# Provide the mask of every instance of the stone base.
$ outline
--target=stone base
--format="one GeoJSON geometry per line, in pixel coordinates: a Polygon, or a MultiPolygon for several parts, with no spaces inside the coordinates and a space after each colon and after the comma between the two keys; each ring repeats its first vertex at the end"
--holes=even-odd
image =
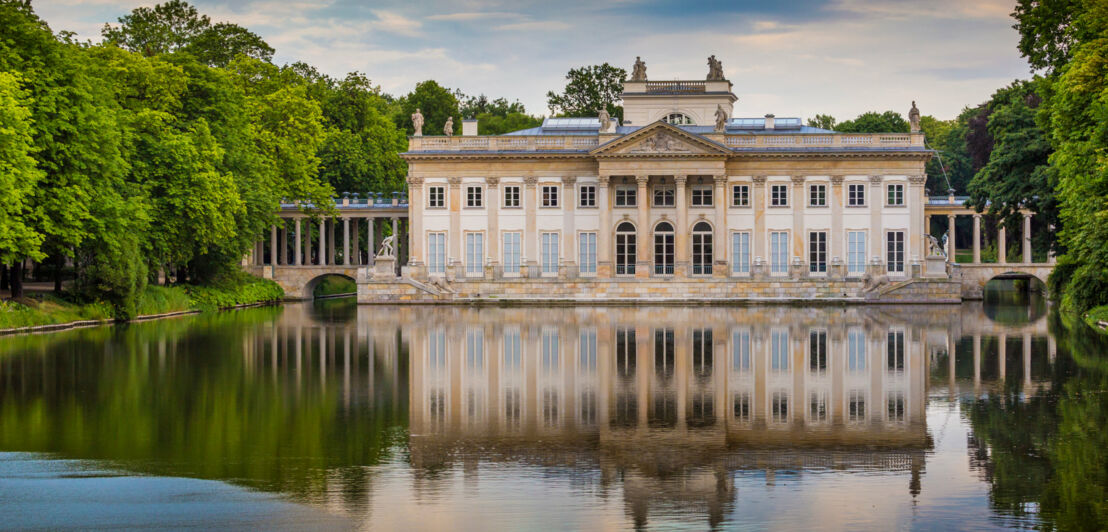
{"type": "Polygon", "coordinates": [[[381,279],[396,278],[396,259],[393,257],[377,257],[374,262],[373,271],[372,275],[374,279],[381,279]]]}
{"type": "Polygon", "coordinates": [[[946,257],[939,255],[927,256],[924,262],[923,277],[932,278],[947,278],[948,276],[946,265],[946,257]]]}

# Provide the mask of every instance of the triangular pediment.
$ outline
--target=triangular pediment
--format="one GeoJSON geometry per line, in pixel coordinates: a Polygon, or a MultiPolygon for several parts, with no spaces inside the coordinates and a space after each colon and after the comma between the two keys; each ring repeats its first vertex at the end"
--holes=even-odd
{"type": "Polygon", "coordinates": [[[724,156],[730,154],[731,150],[715,142],[696,134],[690,133],[667,123],[658,121],[636,131],[613,140],[595,148],[589,153],[598,156],[633,157],[641,156],[645,157],[702,156],[724,156]]]}

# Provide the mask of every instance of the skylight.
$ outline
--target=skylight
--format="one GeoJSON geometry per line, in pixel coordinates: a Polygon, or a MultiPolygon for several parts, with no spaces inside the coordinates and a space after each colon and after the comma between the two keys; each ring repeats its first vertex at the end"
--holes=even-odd
{"type": "Polygon", "coordinates": [[[544,119],[542,126],[543,130],[573,131],[592,130],[599,130],[600,126],[599,118],[548,118],[544,119]]]}

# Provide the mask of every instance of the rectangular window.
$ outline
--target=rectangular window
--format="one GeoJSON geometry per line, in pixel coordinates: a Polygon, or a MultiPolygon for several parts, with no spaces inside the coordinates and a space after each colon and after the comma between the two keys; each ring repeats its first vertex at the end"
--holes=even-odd
{"type": "Polygon", "coordinates": [[[511,373],[520,372],[522,365],[521,347],[522,343],[520,330],[516,329],[505,330],[503,337],[504,364],[503,371],[506,373],[511,373]]]}
{"type": "Polygon", "coordinates": [[[597,237],[597,233],[581,233],[579,236],[579,270],[581,274],[595,274],[597,271],[597,256],[596,258],[597,237]]]}
{"type": "Polygon", "coordinates": [[[860,372],[865,371],[867,354],[866,341],[863,331],[859,329],[850,329],[847,335],[847,369],[852,372],[860,372]]]}
{"type": "Polygon", "coordinates": [[[898,391],[886,393],[887,400],[888,420],[891,421],[901,422],[905,420],[905,397],[903,392],[898,391]]]}
{"type": "Polygon", "coordinates": [[[770,232],[770,272],[773,274],[786,274],[788,270],[789,233],[782,231],[770,232]]]}
{"type": "Polygon", "coordinates": [[[694,207],[709,207],[713,205],[713,189],[708,185],[707,187],[694,187],[691,192],[691,205],[694,207]]]}
{"type": "Polygon", "coordinates": [[[595,374],[597,369],[597,333],[595,329],[582,329],[579,334],[579,370],[587,374],[595,374]]]}
{"type": "Polygon", "coordinates": [[[508,185],[504,187],[504,200],[503,204],[505,208],[519,208],[521,205],[521,188],[516,185],[508,185]]]}
{"type": "Polygon", "coordinates": [[[751,370],[751,343],[750,332],[747,330],[737,330],[732,332],[732,371],[740,373],[749,373],[751,370]]]}
{"type": "Polygon", "coordinates": [[[822,231],[809,233],[809,269],[811,273],[827,273],[827,233],[822,231]]]}
{"type": "Polygon", "coordinates": [[[560,368],[560,338],[558,329],[544,327],[541,332],[541,356],[542,362],[541,366],[544,374],[555,374],[560,368]]]}
{"type": "Polygon", "coordinates": [[[887,372],[904,372],[905,335],[904,331],[896,330],[898,331],[889,331],[887,335],[887,372]]]}
{"type": "Polygon", "coordinates": [[[637,191],[635,187],[631,186],[616,186],[614,193],[614,203],[615,207],[635,207],[637,204],[637,191]]]}
{"type": "Polygon", "coordinates": [[[809,421],[818,423],[827,421],[827,393],[812,392],[810,395],[810,404],[809,421]]]}
{"type": "Polygon", "coordinates": [[[542,274],[557,274],[559,261],[559,233],[542,233],[541,240],[542,274]]]}
{"type": "Polygon", "coordinates": [[[732,188],[732,207],[750,207],[750,193],[748,185],[734,185],[732,188]]]}
{"type": "Polygon", "coordinates": [[[670,328],[656,329],[654,332],[654,365],[655,373],[659,378],[668,379],[674,375],[675,367],[675,341],[674,330],[670,328]]]}
{"type": "Polygon", "coordinates": [[[750,273],[750,233],[742,232],[732,233],[732,272],[736,274],[746,274],[750,273]]]}
{"type": "Polygon", "coordinates": [[[521,233],[517,232],[503,233],[503,271],[506,273],[516,274],[520,273],[521,251],[521,233]]]}
{"type": "Polygon", "coordinates": [[[542,197],[542,201],[541,206],[544,208],[555,208],[559,206],[559,187],[556,185],[544,185],[541,187],[542,197]]]}
{"type": "Polygon", "coordinates": [[[751,418],[751,412],[750,403],[751,401],[749,392],[740,392],[733,395],[733,414],[737,421],[749,422],[751,418]]]}
{"type": "Polygon", "coordinates": [[[789,367],[789,350],[788,345],[789,339],[787,330],[771,330],[771,362],[770,366],[772,371],[788,371],[789,367]]]}
{"type": "Polygon", "coordinates": [[[770,190],[770,206],[779,207],[787,206],[788,202],[787,185],[780,184],[776,185],[771,185],[770,190]]]}
{"type": "Polygon", "coordinates": [[[772,421],[775,423],[786,423],[788,420],[788,393],[783,391],[777,391],[772,394],[771,412],[772,416],[772,421]]]}
{"type": "Polygon", "coordinates": [[[853,184],[848,184],[848,206],[865,206],[865,184],[853,184]]]}
{"type": "Polygon", "coordinates": [[[466,368],[469,370],[484,370],[484,331],[481,329],[471,329],[466,331],[466,368]]]}
{"type": "Polygon", "coordinates": [[[428,269],[429,273],[436,273],[440,274],[445,273],[446,261],[446,233],[428,233],[428,269]]]}
{"type": "Polygon", "coordinates": [[[712,375],[714,365],[713,350],[713,329],[693,329],[692,334],[692,346],[693,374],[697,377],[704,378],[712,375]]]}
{"type": "Polygon", "coordinates": [[[904,231],[889,231],[887,235],[886,249],[887,253],[887,271],[891,273],[903,273],[905,270],[904,257],[905,253],[904,246],[904,231]]]}
{"type": "Polygon", "coordinates": [[[581,185],[579,188],[579,207],[588,208],[596,207],[596,185],[581,185]]]}
{"type": "Polygon", "coordinates": [[[674,186],[666,185],[656,185],[653,190],[653,207],[675,207],[675,190],[674,186]]]}
{"type": "Polygon", "coordinates": [[[483,274],[484,258],[483,233],[466,233],[466,271],[467,275],[478,275],[483,274]]]}
{"type": "Polygon", "coordinates": [[[439,186],[430,186],[428,189],[428,208],[445,208],[445,187],[439,186]]]}
{"type": "Polygon", "coordinates": [[[848,246],[847,255],[848,260],[847,269],[848,274],[859,275],[865,273],[866,237],[865,231],[849,231],[847,235],[848,246]]]}
{"type": "Polygon", "coordinates": [[[809,207],[827,207],[826,184],[813,184],[809,186],[809,207]]]}
{"type": "Polygon", "coordinates": [[[848,416],[850,422],[859,422],[865,420],[865,406],[866,408],[865,392],[861,390],[851,390],[849,393],[848,416]]]}
{"type": "Polygon", "coordinates": [[[887,187],[887,206],[905,206],[904,195],[904,184],[889,184],[887,187]]]}
{"type": "Polygon", "coordinates": [[[825,373],[828,367],[827,352],[827,331],[823,330],[811,330],[809,334],[809,370],[813,373],[825,373]]]}
{"type": "Polygon", "coordinates": [[[466,204],[467,208],[479,208],[483,207],[483,190],[481,186],[468,186],[466,195],[467,199],[467,203],[466,204]]]}

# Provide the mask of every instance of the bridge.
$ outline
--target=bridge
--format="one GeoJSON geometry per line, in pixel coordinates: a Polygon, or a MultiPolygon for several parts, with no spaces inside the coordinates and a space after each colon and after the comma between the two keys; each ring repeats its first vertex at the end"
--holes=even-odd
{"type": "Polygon", "coordinates": [[[372,193],[364,199],[358,194],[345,194],[334,202],[335,216],[327,217],[311,213],[316,210],[313,205],[287,202],[281,204],[277,223],[270,228],[269,239],[260,240],[243,262],[243,269],[255,275],[276,281],[284,290],[288,299],[311,299],[318,283],[327,276],[341,276],[357,282],[360,270],[367,272],[376,265],[375,254],[387,235],[395,235],[396,259],[390,262],[396,275],[400,274],[399,265],[406,263],[408,254],[408,200],[406,192],[394,192],[390,194],[372,193]]]}

